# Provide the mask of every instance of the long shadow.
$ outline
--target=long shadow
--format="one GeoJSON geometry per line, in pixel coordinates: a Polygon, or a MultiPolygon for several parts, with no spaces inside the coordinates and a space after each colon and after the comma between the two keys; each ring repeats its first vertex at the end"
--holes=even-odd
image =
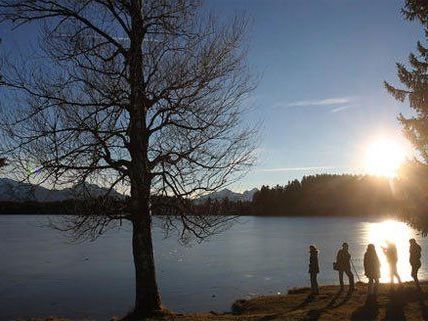
{"type": "Polygon", "coordinates": [[[352,291],[348,291],[345,297],[339,302],[331,306],[331,308],[336,308],[341,306],[347,302],[348,302],[350,298],[351,298],[353,293],[352,291]]]}
{"type": "Polygon", "coordinates": [[[309,294],[305,299],[305,300],[291,310],[293,311],[298,310],[306,306],[310,303],[314,301],[315,300],[315,296],[311,294],[309,294]]]}
{"type": "Polygon", "coordinates": [[[347,295],[338,303],[337,304],[337,300],[343,291],[339,290],[333,297],[325,307],[318,309],[313,309],[308,312],[304,320],[307,321],[318,321],[322,314],[326,311],[340,306],[346,302],[351,298],[352,294],[352,292],[347,292],[347,295]]]}
{"type": "Polygon", "coordinates": [[[390,294],[389,295],[389,301],[387,305],[385,307],[385,321],[405,321],[406,317],[404,312],[404,308],[407,302],[406,295],[399,289],[395,290],[391,290],[390,294]]]}
{"type": "Polygon", "coordinates": [[[376,296],[370,295],[369,297],[368,295],[364,305],[359,307],[355,310],[352,312],[351,319],[353,321],[367,321],[374,320],[378,317],[379,309],[376,296]]]}
{"type": "Polygon", "coordinates": [[[273,314],[271,315],[264,316],[261,318],[257,320],[259,321],[269,321],[277,319],[280,316],[277,314],[273,314]]]}
{"type": "Polygon", "coordinates": [[[328,304],[327,304],[326,308],[331,308],[336,306],[337,302],[337,300],[343,292],[343,290],[339,290],[332,298],[328,304]]]}
{"type": "Polygon", "coordinates": [[[428,320],[428,308],[422,298],[419,302],[422,316],[422,320],[428,320]]]}
{"type": "Polygon", "coordinates": [[[318,321],[322,314],[325,310],[326,309],[313,309],[308,312],[305,319],[303,320],[308,321],[318,321]]]}
{"type": "Polygon", "coordinates": [[[422,291],[419,292],[419,297],[418,299],[421,312],[422,318],[422,320],[428,320],[428,307],[425,303],[425,299],[427,298],[427,294],[422,291]]]}

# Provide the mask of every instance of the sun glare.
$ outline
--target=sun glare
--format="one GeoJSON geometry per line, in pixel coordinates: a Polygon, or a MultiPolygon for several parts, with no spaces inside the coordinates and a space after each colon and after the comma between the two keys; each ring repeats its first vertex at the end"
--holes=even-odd
{"type": "Polygon", "coordinates": [[[365,170],[368,174],[373,175],[391,177],[395,177],[401,164],[403,163],[406,158],[407,151],[404,145],[397,141],[386,139],[380,139],[369,144],[366,150],[365,157],[365,170]]]}
{"type": "Polygon", "coordinates": [[[386,247],[386,242],[392,242],[396,244],[398,256],[398,271],[403,282],[411,280],[410,266],[408,262],[409,258],[409,239],[416,237],[412,229],[404,223],[392,220],[388,220],[377,223],[368,223],[367,228],[367,243],[372,243],[375,245],[381,264],[381,282],[389,282],[389,270],[388,263],[381,247],[386,247]]]}

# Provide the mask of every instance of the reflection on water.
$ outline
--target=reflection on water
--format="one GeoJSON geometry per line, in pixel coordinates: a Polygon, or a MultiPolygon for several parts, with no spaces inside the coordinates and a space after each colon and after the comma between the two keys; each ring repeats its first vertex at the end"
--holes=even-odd
{"type": "Polygon", "coordinates": [[[402,222],[391,220],[385,220],[387,221],[372,223],[366,223],[366,236],[367,244],[372,243],[375,245],[381,264],[381,282],[389,282],[389,267],[385,256],[381,247],[386,247],[386,242],[392,242],[396,244],[398,257],[397,269],[402,281],[408,281],[412,280],[411,275],[411,267],[409,263],[409,239],[416,237],[415,233],[409,226],[402,222]]]}
{"type": "MultiPolygon", "coordinates": [[[[422,265],[419,279],[428,279],[428,239],[420,237],[403,223],[376,219],[336,217],[242,217],[231,229],[212,237],[210,241],[188,247],[181,246],[175,238],[164,239],[163,231],[155,227],[153,233],[158,281],[163,301],[168,308],[178,312],[201,311],[228,311],[235,299],[268,294],[286,293],[289,288],[308,285],[308,246],[315,243],[319,250],[320,273],[318,279],[321,284],[338,284],[338,273],[331,268],[342,242],[348,242],[355,267],[362,281],[366,282],[363,269],[363,256],[368,243],[375,242],[382,265],[382,281],[388,281],[388,267],[380,246],[387,240],[396,241],[399,255],[398,269],[403,280],[410,280],[410,267],[408,261],[408,239],[414,236],[422,248],[422,265]]],[[[46,224],[48,217],[38,216],[0,216],[0,320],[27,319],[31,316],[59,315],[72,319],[109,320],[112,315],[122,315],[129,311],[134,298],[134,271],[132,259],[130,226],[126,224],[118,231],[108,233],[96,241],[71,244],[57,231],[39,227],[46,224]]]]}

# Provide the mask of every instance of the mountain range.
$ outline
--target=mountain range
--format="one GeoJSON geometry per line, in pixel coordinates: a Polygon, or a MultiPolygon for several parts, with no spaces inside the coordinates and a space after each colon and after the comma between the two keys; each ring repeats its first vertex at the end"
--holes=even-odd
{"type": "MultiPolygon", "coordinates": [[[[48,189],[44,187],[27,183],[21,182],[6,178],[0,178],[0,201],[22,202],[27,201],[46,202],[63,201],[65,200],[82,198],[84,196],[88,196],[95,197],[105,195],[108,190],[94,184],[82,183],[76,185],[70,188],[60,189],[48,189]]],[[[123,195],[113,190],[110,194],[113,197],[122,198],[123,195]]]]}
{"type": "MultiPolygon", "coordinates": [[[[84,183],[78,184],[70,188],[60,189],[50,189],[40,186],[17,181],[7,178],[0,178],[0,201],[21,202],[27,201],[48,202],[61,201],[80,198],[84,195],[94,197],[105,195],[108,189],[106,189],[94,184],[84,183]]],[[[215,200],[229,199],[231,201],[251,201],[254,194],[259,189],[255,188],[241,193],[234,192],[226,188],[203,196],[198,199],[199,202],[203,202],[209,198],[215,200]]],[[[116,191],[111,191],[110,196],[117,198],[123,198],[124,196],[116,191]]]]}
{"type": "Polygon", "coordinates": [[[215,200],[229,199],[229,200],[234,202],[239,201],[252,201],[252,200],[254,193],[258,191],[258,189],[254,188],[250,190],[245,191],[242,193],[238,193],[226,188],[225,189],[205,195],[199,198],[199,201],[203,202],[204,201],[210,198],[210,199],[215,200]]]}

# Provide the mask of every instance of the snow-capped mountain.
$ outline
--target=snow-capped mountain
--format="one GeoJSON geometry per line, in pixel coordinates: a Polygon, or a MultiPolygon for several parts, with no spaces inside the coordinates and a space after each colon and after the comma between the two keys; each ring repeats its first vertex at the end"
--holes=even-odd
{"type": "MultiPolygon", "coordinates": [[[[0,178],[0,201],[10,201],[14,202],[35,201],[43,202],[62,201],[72,199],[77,199],[85,197],[95,197],[105,195],[108,190],[94,184],[84,183],[78,184],[72,187],[59,190],[52,189],[48,189],[44,187],[21,182],[6,178],[0,178]]],[[[228,198],[231,201],[251,201],[254,194],[258,189],[254,187],[253,189],[240,193],[234,192],[229,189],[225,189],[203,196],[198,199],[198,202],[203,202],[209,198],[219,200],[228,198]]],[[[116,198],[122,198],[125,196],[113,190],[109,195],[116,198]]]]}
{"type": "MultiPolygon", "coordinates": [[[[83,183],[76,185],[71,188],[67,188],[59,190],[52,190],[39,186],[21,182],[6,178],[0,178],[0,201],[11,201],[15,202],[32,201],[46,202],[57,201],[61,201],[69,199],[76,199],[89,196],[90,197],[95,197],[105,195],[107,191],[106,189],[93,184],[83,183]]],[[[114,190],[110,195],[113,197],[123,198],[121,197],[125,197],[114,190]]]]}
{"type": "Polygon", "coordinates": [[[258,191],[257,187],[250,190],[242,192],[244,193],[239,193],[231,191],[231,190],[226,188],[216,192],[214,192],[210,194],[205,195],[199,198],[199,201],[204,201],[208,199],[208,198],[218,200],[226,199],[227,198],[231,201],[251,201],[254,194],[254,193],[258,191]]]}

